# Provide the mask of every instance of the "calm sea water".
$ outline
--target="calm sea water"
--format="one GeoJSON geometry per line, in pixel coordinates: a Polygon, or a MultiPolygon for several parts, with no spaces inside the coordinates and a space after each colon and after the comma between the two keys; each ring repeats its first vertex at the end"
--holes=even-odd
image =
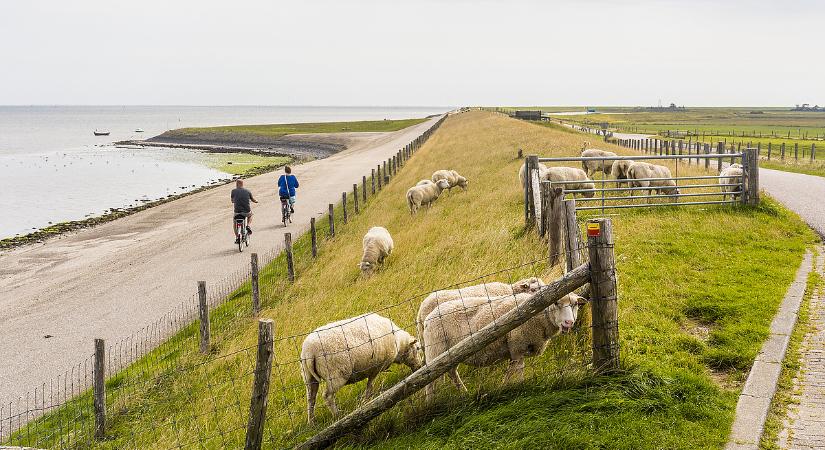
{"type": "Polygon", "coordinates": [[[0,238],[27,233],[54,223],[103,214],[110,208],[126,207],[184,192],[229,177],[225,173],[206,167],[201,152],[176,149],[120,149],[111,145],[113,141],[148,138],[169,129],[194,126],[394,119],[419,117],[444,112],[450,108],[400,107],[314,107],[228,106],[206,107],[176,106],[0,106],[0,238]],[[95,137],[92,132],[97,129],[111,131],[109,136],[95,137]],[[134,132],[140,127],[144,133],[134,132]]]}

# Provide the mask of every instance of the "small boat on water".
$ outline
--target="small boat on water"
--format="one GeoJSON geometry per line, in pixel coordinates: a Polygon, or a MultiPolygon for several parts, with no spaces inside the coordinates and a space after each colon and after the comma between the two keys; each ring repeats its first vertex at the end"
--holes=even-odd
{"type": "Polygon", "coordinates": [[[142,128],[138,128],[134,130],[134,132],[138,133],[142,133],[145,131],[142,128]]]}
{"type": "Polygon", "coordinates": [[[101,131],[96,129],[94,132],[93,132],[95,136],[106,136],[110,135],[110,131],[101,131]]]}

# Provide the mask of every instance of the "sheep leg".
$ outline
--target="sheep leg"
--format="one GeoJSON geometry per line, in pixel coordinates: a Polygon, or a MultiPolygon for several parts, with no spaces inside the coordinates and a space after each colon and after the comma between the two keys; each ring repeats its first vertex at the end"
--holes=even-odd
{"type": "Polygon", "coordinates": [[[310,377],[306,384],[307,409],[308,417],[308,423],[312,426],[315,422],[315,405],[318,391],[319,387],[319,381],[314,379],[310,377]]]}
{"type": "Polygon", "coordinates": [[[363,399],[365,400],[369,400],[373,395],[373,393],[375,377],[369,377],[367,383],[366,388],[363,394],[363,399]]]}
{"type": "Polygon", "coordinates": [[[342,388],[343,383],[337,383],[333,380],[329,380],[324,394],[324,398],[327,405],[333,416],[337,418],[339,415],[339,410],[337,406],[336,401],[335,395],[338,389],[342,388]]]}
{"type": "Polygon", "coordinates": [[[506,383],[512,379],[514,379],[517,381],[523,381],[524,375],[523,373],[525,365],[524,358],[519,358],[521,359],[511,360],[507,370],[504,376],[503,383],[506,383]]]}
{"type": "Polygon", "coordinates": [[[467,392],[467,389],[459,375],[457,371],[457,367],[455,367],[450,370],[447,373],[450,378],[458,389],[463,392],[467,392]]]}

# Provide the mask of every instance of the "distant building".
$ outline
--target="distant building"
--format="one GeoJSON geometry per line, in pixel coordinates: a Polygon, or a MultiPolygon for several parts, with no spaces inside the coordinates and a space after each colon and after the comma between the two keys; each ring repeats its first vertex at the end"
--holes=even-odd
{"type": "Polygon", "coordinates": [[[514,115],[516,118],[526,120],[542,120],[542,112],[539,110],[517,110],[514,115]]]}

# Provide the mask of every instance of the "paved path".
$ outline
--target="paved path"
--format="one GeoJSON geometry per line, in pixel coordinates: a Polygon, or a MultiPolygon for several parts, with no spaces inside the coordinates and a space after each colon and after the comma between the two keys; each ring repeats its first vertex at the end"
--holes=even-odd
{"type": "Polygon", "coordinates": [[[760,173],[760,186],[774,198],[793,211],[799,214],[801,218],[819,234],[825,238],[825,177],[802,174],[761,168],[760,173]]]}
{"type": "MultiPolygon", "coordinates": [[[[799,375],[794,381],[794,401],[789,408],[788,414],[779,437],[779,446],[784,449],[825,449],[825,294],[821,285],[819,290],[813,294],[810,304],[810,322],[811,330],[804,338],[801,357],[802,367],[799,375]]],[[[820,274],[825,275],[825,255],[820,253],[817,263],[817,269],[820,274]]]]}
{"type": "MultiPolygon", "coordinates": [[[[197,280],[219,280],[249,264],[249,252],[239,253],[233,243],[230,192],[234,184],[215,188],[155,207],[121,219],[35,245],[0,253],[0,402],[15,398],[52,378],[92,354],[94,338],[98,337],[113,341],[133,333],[156,320],[193,294],[197,280]]],[[[420,124],[394,133],[370,133],[360,142],[340,154],[294,167],[301,184],[293,224],[286,230],[297,234],[308,228],[310,217],[321,215],[363,176],[438,121],[437,117],[420,124]]],[[[280,206],[275,193],[276,174],[266,174],[246,180],[246,185],[262,203],[253,206],[255,215],[251,250],[262,253],[281,249],[284,229],[280,223],[280,206]]]]}

